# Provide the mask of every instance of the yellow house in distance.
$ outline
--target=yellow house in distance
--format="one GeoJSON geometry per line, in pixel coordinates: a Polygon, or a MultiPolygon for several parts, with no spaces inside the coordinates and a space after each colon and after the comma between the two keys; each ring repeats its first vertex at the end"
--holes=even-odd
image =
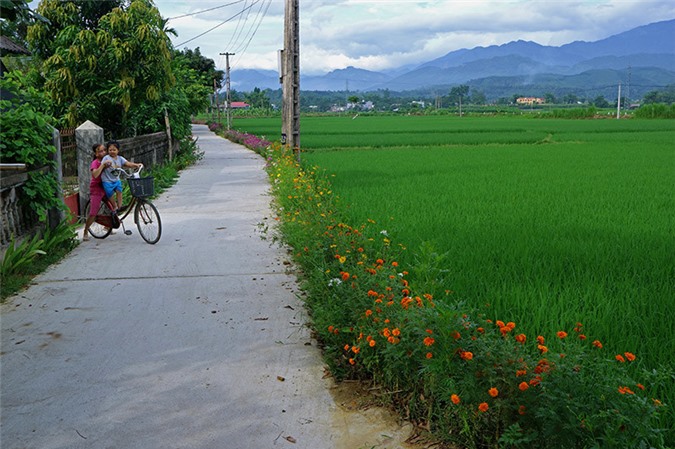
{"type": "Polygon", "coordinates": [[[544,104],[545,103],[545,99],[537,97],[520,97],[516,99],[516,103],[522,105],[544,104]]]}

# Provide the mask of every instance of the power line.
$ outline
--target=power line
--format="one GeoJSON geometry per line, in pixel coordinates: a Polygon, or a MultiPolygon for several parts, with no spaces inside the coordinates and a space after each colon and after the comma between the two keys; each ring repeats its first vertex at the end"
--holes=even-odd
{"type": "Polygon", "coordinates": [[[192,13],[190,13],[166,19],[168,21],[199,14],[217,9],[233,5],[247,0],[238,0],[231,3],[210,8],[192,13]]]}
{"type": "Polygon", "coordinates": [[[208,33],[230,21],[236,17],[242,14],[251,8],[262,0],[258,0],[244,9],[227,19],[215,26],[196,36],[190,39],[179,44],[175,45],[175,47],[179,47],[196,39],[203,36],[208,33]]]}
{"type": "Polygon", "coordinates": [[[256,34],[262,22],[268,11],[271,4],[271,0],[267,0],[267,4],[263,13],[262,10],[264,5],[262,5],[258,13],[258,18],[254,19],[254,23],[255,29],[251,28],[253,30],[247,42],[243,47],[239,46],[237,51],[241,54],[245,53],[252,40],[256,34]],[[262,15],[260,14],[262,11],[262,15]],[[256,23],[257,20],[257,25],[256,23]]]}

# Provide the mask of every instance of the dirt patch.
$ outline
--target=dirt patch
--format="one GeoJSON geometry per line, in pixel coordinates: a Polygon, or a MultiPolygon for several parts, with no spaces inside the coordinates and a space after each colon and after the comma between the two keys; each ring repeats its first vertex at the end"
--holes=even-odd
{"type": "Polygon", "coordinates": [[[355,381],[345,381],[335,385],[331,389],[331,393],[338,407],[333,414],[333,425],[343,435],[337,443],[334,449],[423,449],[440,447],[420,435],[411,423],[403,421],[395,410],[385,406],[368,384],[355,381]]]}

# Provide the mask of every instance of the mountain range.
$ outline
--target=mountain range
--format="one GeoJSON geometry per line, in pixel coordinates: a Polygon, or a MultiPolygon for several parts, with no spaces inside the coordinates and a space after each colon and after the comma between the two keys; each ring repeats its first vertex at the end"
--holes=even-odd
{"type": "MultiPolygon", "coordinates": [[[[594,42],[577,41],[560,46],[544,46],[535,42],[518,40],[504,44],[452,51],[441,57],[412,67],[403,67],[385,72],[378,72],[348,67],[317,76],[300,76],[301,91],[339,91],[362,92],[385,90],[397,92],[413,91],[446,93],[453,85],[466,84],[474,90],[479,89],[489,98],[512,95],[517,92],[526,95],[543,95],[545,90],[556,94],[575,93],[587,96],[616,94],[617,83],[631,86],[631,97],[636,98],[646,92],[675,83],[675,19],[641,26],[594,42]]],[[[240,92],[250,91],[255,88],[276,90],[280,88],[278,71],[242,69],[231,71],[231,87],[240,92]]]]}

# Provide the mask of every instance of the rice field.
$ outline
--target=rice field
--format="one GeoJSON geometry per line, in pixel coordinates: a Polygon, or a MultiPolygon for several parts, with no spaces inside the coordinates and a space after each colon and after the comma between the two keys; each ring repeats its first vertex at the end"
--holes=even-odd
{"type": "MultiPolygon", "coordinates": [[[[675,341],[675,120],[565,120],[512,117],[360,117],[308,117],[301,121],[302,162],[325,170],[351,224],[374,220],[398,243],[408,247],[399,263],[410,268],[413,280],[430,285],[429,276],[432,272],[438,289],[452,290],[451,298],[488,311],[489,315],[516,322],[519,329],[527,333],[551,333],[582,321],[588,334],[614,350],[635,352],[647,367],[673,366],[675,341]],[[429,266],[430,247],[437,254],[435,266],[429,266]]],[[[237,119],[235,128],[275,140],[280,128],[279,119],[237,119]]]]}

